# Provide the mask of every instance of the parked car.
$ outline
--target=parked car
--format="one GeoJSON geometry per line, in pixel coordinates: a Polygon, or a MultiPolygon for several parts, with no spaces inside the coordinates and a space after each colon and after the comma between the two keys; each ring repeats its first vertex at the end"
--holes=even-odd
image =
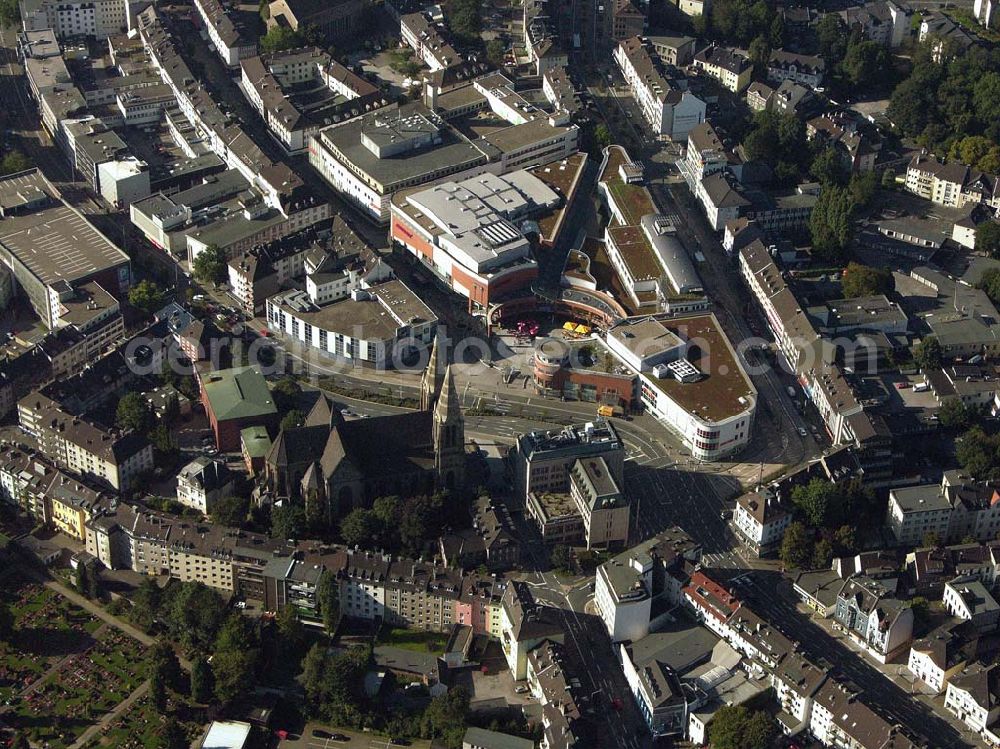
{"type": "Polygon", "coordinates": [[[900,382],[896,382],[895,385],[896,389],[901,390],[906,389],[911,387],[911,384],[907,381],[902,381],[900,382]]]}

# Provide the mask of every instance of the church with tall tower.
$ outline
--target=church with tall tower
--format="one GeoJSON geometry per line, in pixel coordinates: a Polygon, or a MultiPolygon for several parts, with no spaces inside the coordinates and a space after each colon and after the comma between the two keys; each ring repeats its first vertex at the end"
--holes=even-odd
{"type": "Polygon", "coordinates": [[[466,453],[464,419],[451,365],[441,371],[436,338],[429,363],[422,379],[419,411],[346,421],[325,394],[321,394],[302,426],[281,430],[265,459],[264,482],[273,498],[305,502],[314,515],[332,523],[357,507],[369,507],[377,497],[393,495],[405,497],[442,491],[463,491],[465,483],[466,453]]]}

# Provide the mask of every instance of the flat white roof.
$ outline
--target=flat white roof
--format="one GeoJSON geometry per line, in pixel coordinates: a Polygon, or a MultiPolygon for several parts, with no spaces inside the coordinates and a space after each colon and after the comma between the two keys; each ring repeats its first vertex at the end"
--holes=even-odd
{"type": "Polygon", "coordinates": [[[245,722],[237,721],[215,721],[211,725],[202,745],[202,749],[243,749],[248,739],[251,729],[251,725],[245,722]]]}

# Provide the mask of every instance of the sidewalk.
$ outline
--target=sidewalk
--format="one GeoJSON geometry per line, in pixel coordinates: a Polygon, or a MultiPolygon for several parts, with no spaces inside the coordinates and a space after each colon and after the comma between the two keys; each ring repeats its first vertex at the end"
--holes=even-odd
{"type": "MultiPolygon", "coordinates": [[[[147,646],[153,645],[157,640],[124,621],[110,614],[102,607],[96,604],[57,581],[46,578],[32,568],[26,566],[22,568],[26,574],[32,577],[40,583],[51,589],[97,618],[127,634],[147,646]]],[[[180,665],[186,670],[190,670],[191,666],[190,661],[179,655],[180,665]]]]}
{"type": "Polygon", "coordinates": [[[121,702],[110,712],[103,716],[101,720],[84,731],[76,741],[71,745],[70,749],[79,749],[87,744],[88,741],[96,736],[108,725],[119,717],[125,710],[130,709],[132,705],[136,702],[148,691],[150,682],[147,680],[133,691],[126,699],[121,702]]]}

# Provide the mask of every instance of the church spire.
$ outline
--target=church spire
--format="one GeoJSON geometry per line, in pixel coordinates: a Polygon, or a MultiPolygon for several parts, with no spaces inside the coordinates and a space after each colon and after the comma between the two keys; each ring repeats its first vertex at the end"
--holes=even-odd
{"type": "Polygon", "coordinates": [[[461,489],[464,483],[465,463],[465,448],[464,419],[451,365],[449,363],[444,374],[444,383],[433,411],[433,434],[437,487],[452,490],[461,489]]]}
{"type": "Polygon", "coordinates": [[[442,422],[451,422],[457,419],[461,419],[461,410],[451,364],[446,367],[444,378],[444,382],[435,406],[435,418],[442,422]]]}
{"type": "Polygon", "coordinates": [[[430,411],[434,408],[434,404],[441,390],[443,378],[439,373],[438,360],[439,356],[438,345],[438,337],[436,334],[433,342],[428,365],[422,377],[421,388],[420,408],[424,411],[430,411]]]}

